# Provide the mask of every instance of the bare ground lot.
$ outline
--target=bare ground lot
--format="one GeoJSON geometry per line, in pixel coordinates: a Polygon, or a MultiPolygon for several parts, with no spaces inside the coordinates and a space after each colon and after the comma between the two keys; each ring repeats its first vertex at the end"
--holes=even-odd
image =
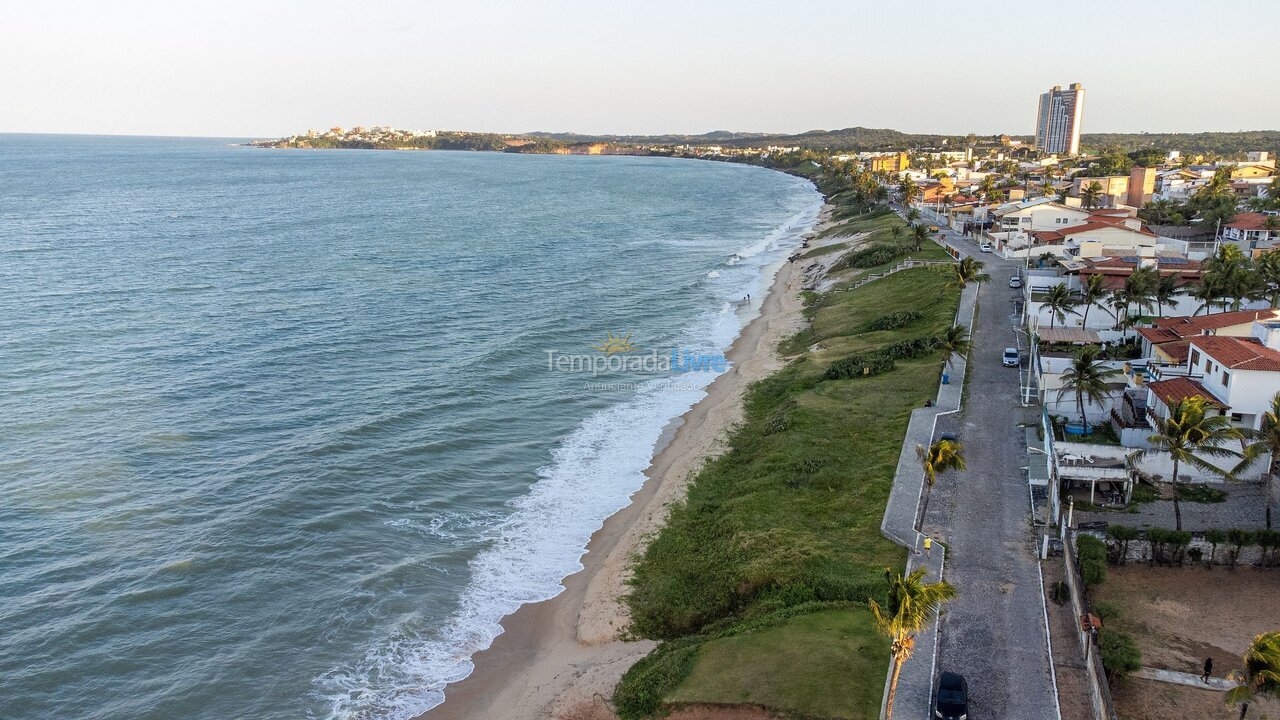
{"type": "MultiPolygon", "coordinates": [[[[1223,676],[1240,665],[1243,651],[1256,634],[1280,629],[1280,609],[1275,600],[1280,589],[1280,571],[1255,569],[1156,568],[1134,564],[1110,568],[1106,582],[1095,591],[1095,603],[1107,603],[1119,610],[1119,615],[1103,622],[1133,635],[1142,652],[1142,665],[1198,674],[1206,657],[1213,657],[1216,676],[1223,676]]],[[[1239,711],[1225,707],[1222,692],[1131,678],[1113,684],[1112,692],[1120,720],[1163,720],[1170,717],[1234,720],[1239,711]]],[[[1248,717],[1280,719],[1280,703],[1274,701],[1252,705],[1248,717]]]]}
{"type": "Polygon", "coordinates": [[[1131,564],[1110,568],[1106,582],[1096,590],[1095,602],[1106,602],[1120,610],[1120,617],[1109,620],[1112,625],[1132,634],[1141,648],[1145,666],[1195,673],[1199,672],[1205,657],[1213,657],[1219,675],[1240,665],[1242,652],[1258,633],[1280,629],[1280,609],[1275,602],[1280,590],[1280,571],[1240,568],[1233,571],[1223,568],[1158,568],[1131,564]]]}
{"type": "MultiPolygon", "coordinates": [[[[1237,720],[1240,711],[1224,704],[1222,692],[1141,679],[1130,678],[1114,685],[1112,692],[1119,720],[1168,720],[1172,718],[1184,718],[1188,720],[1237,720]]],[[[1280,716],[1280,702],[1251,703],[1246,720],[1277,720],[1280,716]]]]}

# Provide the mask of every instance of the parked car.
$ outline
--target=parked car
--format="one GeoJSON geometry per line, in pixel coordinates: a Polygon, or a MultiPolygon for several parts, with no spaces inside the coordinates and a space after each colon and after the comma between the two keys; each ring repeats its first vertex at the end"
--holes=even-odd
{"type": "Polygon", "coordinates": [[[993,251],[993,245],[988,242],[983,242],[980,246],[980,251],[984,253],[989,253],[993,251]]]}
{"type": "Polygon", "coordinates": [[[1009,283],[1009,287],[1013,289],[1019,289],[1023,287],[1023,281],[1019,275],[1015,275],[1010,278],[1009,283]]]}
{"type": "Polygon", "coordinates": [[[1002,360],[1003,367],[1019,367],[1020,363],[1020,356],[1018,350],[1012,347],[1009,347],[1004,349],[1002,360]]]}
{"type": "Polygon", "coordinates": [[[943,671],[940,675],[937,684],[934,703],[934,717],[943,720],[967,720],[968,700],[967,681],[963,675],[956,673],[943,671]]]}

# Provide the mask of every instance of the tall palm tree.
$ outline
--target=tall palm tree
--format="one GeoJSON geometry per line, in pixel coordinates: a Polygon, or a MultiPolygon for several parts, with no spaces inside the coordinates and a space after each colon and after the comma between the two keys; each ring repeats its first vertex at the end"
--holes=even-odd
{"type": "Polygon", "coordinates": [[[955,597],[955,588],[944,582],[928,583],[922,582],[928,568],[919,567],[908,575],[886,568],[885,576],[889,584],[887,602],[883,608],[876,600],[869,601],[869,606],[875,619],[879,632],[891,640],[892,670],[890,686],[886,706],[886,720],[891,720],[898,681],[902,666],[911,656],[915,646],[916,635],[926,628],[944,603],[955,597]]]}
{"type": "Polygon", "coordinates": [[[1196,394],[1170,406],[1168,417],[1162,418],[1153,414],[1150,418],[1157,431],[1147,439],[1153,447],[1137,451],[1129,456],[1132,461],[1158,454],[1168,454],[1172,460],[1172,483],[1176,530],[1181,531],[1182,527],[1178,481],[1180,464],[1188,464],[1202,471],[1230,479],[1232,473],[1221,469],[1204,458],[1243,458],[1243,454],[1221,446],[1244,438],[1242,429],[1231,426],[1229,418],[1221,415],[1208,416],[1206,412],[1207,400],[1196,394]]]}
{"type": "Polygon", "coordinates": [[[910,207],[912,200],[920,194],[921,190],[918,184],[908,175],[902,178],[899,187],[899,191],[902,198],[903,207],[910,207]]]}
{"type": "Polygon", "coordinates": [[[1239,472],[1259,456],[1269,453],[1270,459],[1264,481],[1265,493],[1265,525],[1268,530],[1272,529],[1273,485],[1277,471],[1280,466],[1280,391],[1273,396],[1269,410],[1262,415],[1260,429],[1243,431],[1251,441],[1245,448],[1243,461],[1232,472],[1239,472]]]}
{"type": "Polygon", "coordinates": [[[1163,317],[1163,308],[1167,305],[1172,304],[1175,298],[1181,294],[1180,279],[1176,273],[1169,273],[1171,274],[1162,275],[1157,282],[1153,295],[1159,317],[1163,317]]]}
{"type": "Polygon", "coordinates": [[[1100,183],[1093,181],[1081,189],[1080,194],[1083,206],[1087,209],[1091,209],[1097,206],[1098,201],[1102,196],[1103,189],[1100,183]]]}
{"type": "Polygon", "coordinates": [[[911,207],[907,209],[905,217],[908,223],[914,223],[920,219],[920,213],[918,209],[914,207],[911,207]]]}
{"type": "Polygon", "coordinates": [[[932,489],[936,481],[938,474],[950,470],[964,470],[966,466],[962,445],[954,441],[943,439],[934,442],[927,449],[921,445],[917,445],[917,456],[924,472],[926,483],[926,490],[921,517],[927,516],[927,511],[932,489]]]}
{"type": "Polygon", "coordinates": [[[1058,283],[1049,290],[1042,301],[1041,310],[1049,310],[1051,323],[1050,328],[1054,328],[1055,320],[1059,320],[1065,323],[1067,314],[1076,314],[1074,308],[1076,304],[1071,292],[1064,283],[1058,283]]]}
{"type": "Polygon", "coordinates": [[[1240,248],[1230,243],[1223,243],[1212,257],[1204,263],[1203,281],[1206,286],[1212,285],[1218,289],[1225,308],[1227,299],[1231,299],[1233,308],[1238,311],[1243,299],[1259,294],[1261,281],[1251,268],[1249,260],[1240,248]]]}
{"type": "Polygon", "coordinates": [[[930,236],[928,227],[922,224],[917,224],[911,227],[910,239],[914,251],[919,251],[924,244],[929,240],[930,236]]]}
{"type": "Polygon", "coordinates": [[[1272,308],[1280,307],[1280,252],[1271,251],[1262,255],[1256,260],[1255,265],[1260,285],[1259,289],[1261,296],[1268,300],[1272,308]]]}
{"type": "Polygon", "coordinates": [[[1068,393],[1074,393],[1081,420],[1087,433],[1088,423],[1085,408],[1085,398],[1099,405],[1110,395],[1109,380],[1121,373],[1119,369],[1106,367],[1098,360],[1099,348],[1094,345],[1087,345],[1078,352],[1071,365],[1061,376],[1062,387],[1058,391],[1058,400],[1068,393]]]}
{"type": "Polygon", "coordinates": [[[1090,274],[1082,284],[1080,304],[1084,306],[1084,311],[1082,319],[1082,327],[1087,327],[1087,319],[1089,311],[1093,305],[1106,297],[1107,293],[1105,286],[1105,277],[1099,274],[1090,274]]]}
{"type": "Polygon", "coordinates": [[[955,275],[947,287],[966,287],[969,282],[983,282],[991,280],[989,274],[982,272],[986,264],[971,257],[966,257],[953,266],[955,275]]]}
{"type": "Polygon", "coordinates": [[[963,357],[969,353],[971,342],[968,329],[961,325],[955,325],[948,329],[942,336],[940,342],[940,347],[946,354],[946,363],[950,368],[953,358],[958,356],[963,357]]]}
{"type": "Polygon", "coordinates": [[[1250,703],[1257,699],[1280,697],[1280,632],[1268,632],[1256,636],[1244,654],[1242,668],[1231,673],[1230,679],[1240,684],[1226,692],[1225,699],[1227,705],[1240,705],[1239,720],[1244,720],[1250,703]]]}

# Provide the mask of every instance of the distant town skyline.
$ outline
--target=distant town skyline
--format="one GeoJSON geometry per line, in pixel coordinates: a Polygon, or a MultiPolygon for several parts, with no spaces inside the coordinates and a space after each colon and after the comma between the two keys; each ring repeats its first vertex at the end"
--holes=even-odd
{"type": "Polygon", "coordinates": [[[1265,52],[1252,56],[1245,74],[1221,52],[1222,43],[1251,29],[1280,25],[1280,4],[1242,0],[1211,7],[1191,2],[1083,2],[1069,8],[1000,1],[984,4],[982,13],[957,5],[887,7],[873,3],[654,2],[629,7],[560,0],[537,5],[488,0],[448,7],[393,0],[354,6],[329,2],[180,4],[129,0],[119,3],[18,4],[8,9],[0,31],[0,131],[269,137],[340,124],[513,133],[539,131],[593,134],[697,134],[718,130],[782,133],[861,126],[917,133],[1035,135],[1034,99],[1052,85],[1081,82],[1090,92],[1083,132],[1187,132],[1273,129],[1280,114],[1280,95],[1265,91],[1263,79],[1280,76],[1280,56],[1265,52]]]}

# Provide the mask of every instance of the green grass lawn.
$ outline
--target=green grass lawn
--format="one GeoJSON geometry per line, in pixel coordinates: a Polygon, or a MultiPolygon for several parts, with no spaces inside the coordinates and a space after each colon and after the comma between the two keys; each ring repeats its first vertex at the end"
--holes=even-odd
{"type": "MultiPolygon", "coordinates": [[[[674,506],[669,520],[637,563],[629,601],[635,635],[669,641],[626,676],[616,698],[624,718],[643,717],[660,709],[652,704],[667,696],[717,702],[743,686],[727,674],[722,688],[714,680],[714,671],[690,675],[690,657],[700,645],[720,643],[757,620],[801,607],[823,608],[833,603],[862,603],[883,594],[883,567],[903,565],[905,551],[881,536],[879,529],[910,412],[935,395],[942,354],[898,362],[894,370],[867,378],[824,380],[827,364],[857,350],[878,347],[898,340],[934,334],[950,326],[958,303],[959,290],[945,288],[946,276],[923,268],[902,272],[854,291],[822,294],[810,309],[814,326],[800,346],[816,341],[842,349],[803,353],[785,369],[750,388],[744,422],[730,437],[729,450],[706,465],[691,485],[687,500],[674,506]],[[880,315],[899,310],[918,310],[923,316],[904,329],[867,333],[865,325],[880,315]]],[[[847,665],[812,665],[798,674],[793,654],[761,652],[754,662],[757,673],[777,676],[777,683],[757,687],[755,703],[790,708],[806,693],[813,708],[864,707],[862,694],[848,700],[850,682],[861,683],[878,699],[888,655],[882,653],[876,674],[850,678],[847,665]]],[[[806,642],[818,642],[812,628],[797,617],[761,635],[782,647],[793,631],[806,642]]],[[[871,632],[869,615],[845,612],[847,624],[863,623],[859,639],[871,632]]],[[[849,652],[837,635],[832,635],[830,653],[849,652]]],[[[704,658],[714,664],[721,651],[712,649],[704,658]]]]}
{"type": "Polygon", "coordinates": [[[864,608],[846,608],[821,611],[795,617],[781,625],[709,641],[700,647],[688,678],[666,698],[673,705],[693,703],[758,704],[777,710],[811,716],[874,720],[879,714],[888,661],[889,641],[874,631],[870,612],[864,608]]]}

